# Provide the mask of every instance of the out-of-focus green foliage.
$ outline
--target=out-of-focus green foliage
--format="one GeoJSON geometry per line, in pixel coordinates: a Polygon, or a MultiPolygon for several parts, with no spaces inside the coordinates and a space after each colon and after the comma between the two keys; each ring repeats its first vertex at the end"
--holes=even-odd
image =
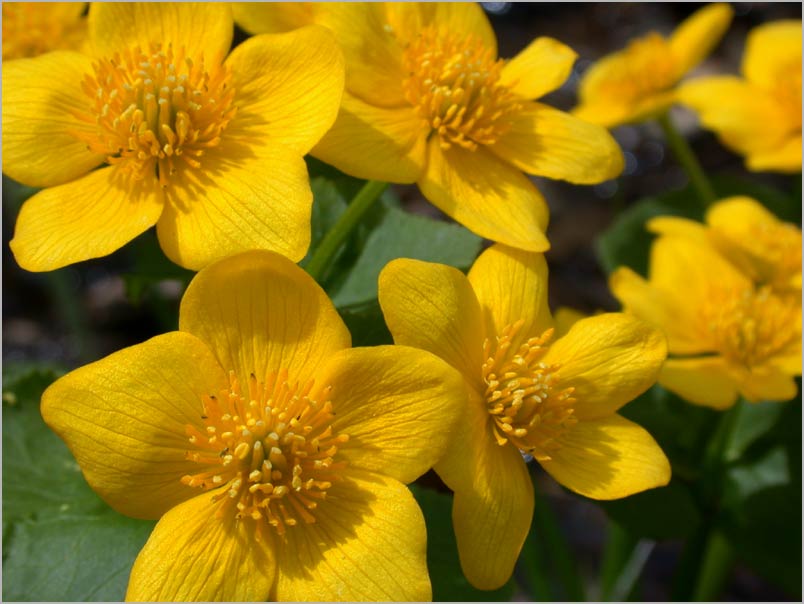
{"type": "Polygon", "coordinates": [[[111,510],[87,485],[72,455],[64,444],[44,423],[39,412],[39,400],[44,389],[63,372],[57,369],[41,366],[3,367],[3,599],[26,601],[110,601],[123,599],[131,566],[153,527],[154,522],[130,519],[111,510]]]}

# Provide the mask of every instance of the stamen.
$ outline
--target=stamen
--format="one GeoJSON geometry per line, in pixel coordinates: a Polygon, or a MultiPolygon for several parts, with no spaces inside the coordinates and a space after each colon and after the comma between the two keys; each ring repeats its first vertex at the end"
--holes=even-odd
{"type": "Polygon", "coordinates": [[[193,63],[185,55],[184,49],[175,49],[170,45],[152,44],[147,51],[138,47],[97,60],[93,65],[94,74],[85,78],[81,86],[89,97],[88,110],[74,114],[77,119],[95,125],[95,133],[74,133],[95,153],[106,155],[108,163],[121,166],[134,180],[155,176],[162,187],[167,187],[171,176],[180,170],[201,168],[202,163],[199,159],[207,148],[218,146],[221,136],[236,112],[230,72],[226,66],[205,67],[203,60],[193,63]]]}
{"type": "MultiPolygon", "coordinates": [[[[332,483],[339,480],[346,462],[335,460],[339,446],[348,441],[347,434],[334,435],[331,424],[334,417],[330,401],[320,403],[311,396],[314,384],[312,380],[302,385],[289,381],[286,370],[268,375],[262,384],[252,373],[245,393],[234,373],[230,371],[230,387],[216,396],[203,397],[204,432],[189,424],[186,429],[192,449],[187,452],[187,458],[208,467],[196,474],[184,476],[180,481],[187,486],[215,490],[214,501],[219,502],[218,517],[231,513],[240,521],[254,522],[256,538],[264,538],[263,530],[270,525],[281,536],[288,526],[315,521],[315,500],[323,500],[332,483]]],[[[329,397],[330,388],[322,388],[318,393],[329,397]]]]}
{"type": "Polygon", "coordinates": [[[487,386],[486,391],[487,410],[494,420],[493,435],[500,447],[510,443],[539,460],[550,460],[550,451],[557,449],[556,437],[578,422],[572,407],[576,400],[572,397],[573,388],[558,389],[558,365],[547,365],[540,360],[546,351],[554,330],[549,329],[540,336],[528,339],[515,350],[510,348],[524,322],[520,320],[504,329],[494,344],[487,338],[483,346],[483,355],[486,360],[481,367],[482,377],[487,386]]]}
{"type": "Polygon", "coordinates": [[[707,299],[707,305],[702,308],[700,329],[712,344],[714,350],[730,361],[749,369],[760,365],[767,360],[786,351],[798,343],[801,332],[801,299],[794,295],[776,295],[768,285],[755,290],[735,291],[713,287],[707,299]]]}
{"type": "Polygon", "coordinates": [[[455,144],[474,151],[478,146],[494,144],[510,127],[509,116],[521,108],[521,103],[508,87],[498,84],[504,61],[495,59],[490,49],[485,48],[481,40],[475,37],[426,27],[405,50],[403,60],[407,77],[402,84],[406,98],[416,109],[419,115],[426,120],[433,133],[438,135],[441,147],[446,149],[455,144]]]}

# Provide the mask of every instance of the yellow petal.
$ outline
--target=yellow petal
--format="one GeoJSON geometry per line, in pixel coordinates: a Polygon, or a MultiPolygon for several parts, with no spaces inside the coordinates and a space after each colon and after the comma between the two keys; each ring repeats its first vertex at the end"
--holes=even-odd
{"type": "Polygon", "coordinates": [[[88,150],[86,144],[76,137],[76,133],[93,134],[96,128],[94,122],[81,121],[74,115],[87,112],[92,101],[80,87],[85,75],[92,73],[91,59],[79,53],[67,51],[55,51],[29,59],[22,59],[6,62],[2,69],[2,154],[3,172],[12,178],[29,186],[44,187],[65,183],[82,175],[101,163],[104,157],[88,150]]]}
{"type": "Polygon", "coordinates": [[[670,481],[671,469],[666,456],[650,434],[635,423],[615,414],[601,419],[581,421],[563,434],[557,439],[560,447],[551,453],[552,460],[539,462],[557,481],[569,489],[592,499],[607,500],[622,498],[649,489],[665,485],[670,481]]]}
{"type": "Polygon", "coordinates": [[[267,599],[276,577],[276,556],[274,541],[255,541],[253,528],[249,522],[237,522],[233,514],[215,517],[221,503],[212,503],[212,493],[204,493],[173,508],[161,518],[136,560],[132,569],[126,596],[126,601],[263,601],[267,599]]]}
{"type": "Polygon", "coordinates": [[[597,99],[583,101],[572,110],[572,115],[579,119],[607,128],[612,128],[631,121],[633,114],[632,106],[618,99],[597,99]]]}
{"type": "Polygon", "coordinates": [[[709,78],[703,78],[683,84],[678,91],[679,101],[691,108],[697,113],[703,126],[715,132],[725,145],[743,154],[754,153],[759,151],[772,152],[777,150],[781,142],[789,137],[790,122],[786,114],[772,95],[738,78],[731,76],[721,76],[709,78]]]}
{"type": "Polygon", "coordinates": [[[194,496],[197,491],[180,483],[182,476],[202,470],[203,466],[185,459],[188,443],[185,429],[188,424],[204,430],[202,396],[217,392],[229,382],[203,342],[188,334],[171,332],[117,352],[101,360],[73,371],[55,382],[43,394],[41,411],[46,423],[66,441],[92,488],[120,513],[140,518],[158,518],[173,506],[194,496]]]}
{"type": "Polygon", "coordinates": [[[538,103],[526,103],[522,110],[511,118],[512,126],[489,149],[501,158],[528,173],[571,182],[577,184],[593,184],[614,178],[622,172],[624,165],[623,155],[619,146],[605,128],[580,119],[538,103]]]}
{"type": "Polygon", "coordinates": [[[448,215],[478,235],[514,247],[531,251],[544,251],[550,247],[544,233],[548,219],[548,210],[543,198],[531,182],[515,168],[504,162],[482,147],[472,151],[453,146],[446,150],[440,149],[438,137],[432,137],[428,144],[426,170],[418,182],[420,189],[427,199],[448,215]]]}
{"type": "Polygon", "coordinates": [[[492,58],[496,57],[497,51],[495,34],[482,8],[477,3],[459,2],[390,2],[384,4],[388,22],[404,44],[415,39],[423,28],[430,26],[435,27],[445,34],[456,32],[479,39],[485,48],[491,51],[492,58]]]}
{"type": "Polygon", "coordinates": [[[184,47],[186,54],[196,62],[203,56],[205,61],[213,65],[220,63],[230,49],[233,33],[233,21],[230,6],[224,3],[188,3],[134,2],[130,3],[92,3],[89,12],[89,35],[95,56],[108,56],[138,46],[145,50],[155,43],[170,44],[177,48],[184,47]]]}
{"type": "Polygon", "coordinates": [[[709,344],[702,340],[694,326],[693,317],[697,308],[691,303],[678,304],[676,299],[670,293],[656,288],[628,267],[621,267],[610,276],[609,285],[613,294],[621,303],[625,312],[633,315],[661,329],[666,334],[669,351],[681,354],[693,354],[709,350],[709,344]]]}
{"type": "Polygon", "coordinates": [[[317,385],[332,387],[330,398],[336,418],[332,425],[335,433],[349,435],[349,441],[338,449],[338,456],[348,460],[350,467],[380,472],[406,483],[412,482],[436,463],[445,450],[466,397],[462,376],[439,358],[425,351],[403,346],[381,346],[344,350],[334,355],[323,370],[315,375],[317,385]]]}
{"type": "Polygon", "coordinates": [[[579,84],[579,106],[572,111],[576,117],[610,128],[624,123],[640,121],[666,110],[674,101],[673,88],[679,77],[669,42],[658,33],[651,32],[630,42],[627,47],[600,59],[585,72],[579,84]]]}
{"type": "Polygon", "coordinates": [[[721,39],[728,28],[734,13],[733,9],[728,4],[722,3],[708,5],[694,13],[678,26],[669,39],[670,48],[678,67],[677,75],[680,77],[699,63],[708,55],[721,39]]]}
{"type": "Polygon", "coordinates": [[[738,384],[721,356],[708,356],[707,357],[693,358],[668,359],[659,375],[659,384],[690,402],[718,409],[724,409],[730,407],[736,402],[738,394],[738,384]]]}
{"type": "Polygon", "coordinates": [[[28,271],[47,271],[80,261],[105,256],[115,251],[156,223],[163,210],[163,195],[154,178],[133,182],[116,168],[109,167],[94,171],[80,179],[41,191],[25,202],[17,218],[14,237],[9,244],[19,265],[28,271]]]}
{"type": "MultiPolygon", "coordinates": [[[[777,88],[779,84],[778,80],[780,67],[801,62],[802,52],[802,24],[800,20],[789,19],[769,22],[755,28],[748,34],[742,65],[742,71],[748,81],[767,89],[773,90],[777,88]]],[[[800,72],[800,67],[795,70],[800,72]]]]}
{"type": "Polygon", "coordinates": [[[444,265],[407,259],[397,259],[387,264],[379,275],[379,299],[386,323],[394,338],[394,343],[426,350],[445,360],[472,382],[480,379],[480,369],[483,362],[482,349],[485,336],[483,319],[477,299],[467,278],[457,269],[444,265]]]}
{"type": "Polygon", "coordinates": [[[692,240],[676,237],[661,237],[654,242],[651,252],[650,267],[650,281],[653,286],[661,290],[663,294],[671,296],[672,304],[689,316],[708,301],[712,290],[715,275],[718,288],[740,291],[751,288],[751,282],[711,246],[692,240]]]}
{"type": "Polygon", "coordinates": [[[316,5],[312,2],[236,2],[231,5],[235,23],[250,34],[279,33],[290,31],[313,23],[316,5]]]}
{"type": "Polygon", "coordinates": [[[576,52],[564,44],[552,38],[546,37],[539,37],[534,40],[523,50],[513,58],[506,62],[501,74],[500,84],[508,87],[519,96],[529,99],[536,99],[559,88],[569,76],[577,56],[576,52]]]}
{"type": "MultiPolygon", "coordinates": [[[[794,378],[790,375],[771,367],[752,371],[750,375],[740,386],[741,393],[749,402],[770,401],[784,402],[793,399],[798,393],[798,387],[794,378]]],[[[797,375],[801,373],[799,364],[797,375]]]]}
{"type": "Polygon", "coordinates": [[[499,446],[493,437],[490,417],[480,396],[472,396],[465,406],[448,451],[444,458],[435,468],[441,478],[454,492],[453,521],[462,569],[469,582],[479,589],[495,589],[504,584],[510,577],[531,524],[534,502],[532,483],[525,463],[519,451],[512,445],[499,446]]]}
{"type": "Polygon", "coordinates": [[[561,388],[574,387],[575,415],[581,420],[602,418],[616,412],[621,406],[635,398],[654,384],[667,354],[666,338],[662,332],[639,319],[620,313],[610,313],[583,319],[574,324],[567,334],[552,344],[543,359],[544,364],[558,364],[558,380],[561,388]]]}
{"type": "Polygon", "coordinates": [[[384,108],[368,104],[347,92],[343,97],[340,111],[334,124],[312,151],[312,155],[348,174],[359,178],[398,183],[411,183],[416,181],[422,173],[425,161],[426,137],[429,131],[425,121],[410,107],[384,108]]]}
{"type": "Polygon", "coordinates": [[[768,171],[775,171],[794,174],[800,172],[802,167],[802,139],[800,134],[791,137],[783,143],[777,148],[773,149],[750,152],[746,162],[746,165],[749,170],[757,172],[768,171]]]}
{"type": "Polygon", "coordinates": [[[274,250],[298,262],[309,248],[312,196],[305,164],[298,152],[276,145],[272,150],[264,146],[248,147],[228,141],[203,158],[202,169],[184,171],[175,175],[166,191],[165,209],[157,225],[160,245],[170,259],[184,267],[198,270],[221,258],[250,249],[274,250]]]}
{"type": "Polygon", "coordinates": [[[477,297],[486,323],[485,330],[486,336],[494,341],[495,337],[501,335],[505,328],[522,320],[522,325],[510,346],[515,351],[523,341],[540,335],[553,325],[547,301],[548,269],[543,254],[518,250],[497,244],[484,251],[477,259],[469,272],[468,277],[477,297]]]}
{"type": "Polygon", "coordinates": [[[564,306],[561,306],[556,309],[554,316],[555,331],[554,338],[558,339],[566,334],[576,322],[588,316],[582,312],[572,308],[564,306]]]}
{"type": "Polygon", "coordinates": [[[426,562],[426,530],[421,511],[407,488],[396,480],[376,474],[348,472],[348,479],[333,484],[325,500],[315,509],[316,523],[300,524],[287,531],[287,542],[279,551],[277,587],[273,599],[280,601],[429,601],[432,597],[426,562]]]}
{"type": "Polygon", "coordinates": [[[685,218],[674,216],[658,216],[648,220],[646,224],[646,229],[651,232],[662,235],[671,235],[689,238],[704,244],[708,241],[707,231],[704,225],[696,221],[685,218]]]}
{"type": "Polygon", "coordinates": [[[408,40],[403,39],[390,27],[384,3],[362,2],[333,2],[316,6],[315,22],[328,28],[333,32],[344,55],[346,67],[346,91],[372,106],[389,108],[402,106],[406,103],[402,83],[406,75],[402,68],[402,57],[403,49],[408,40]]]}
{"type": "Polygon", "coordinates": [[[227,258],[204,269],[190,283],[182,301],[180,312],[180,329],[195,335],[208,345],[225,371],[233,370],[244,384],[252,371],[260,379],[270,371],[288,370],[289,378],[303,383],[315,377],[318,370],[336,351],[350,346],[350,334],[324,291],[300,268],[281,255],[262,251],[252,251],[227,258]]]}
{"type": "Polygon", "coordinates": [[[245,145],[271,148],[278,145],[291,149],[302,155],[307,153],[321,138],[333,123],[338,112],[344,85],[343,57],[331,33],[320,26],[309,26],[289,33],[260,35],[252,37],[236,47],[226,61],[231,70],[238,112],[224,135],[228,138],[240,138],[245,145]]]}

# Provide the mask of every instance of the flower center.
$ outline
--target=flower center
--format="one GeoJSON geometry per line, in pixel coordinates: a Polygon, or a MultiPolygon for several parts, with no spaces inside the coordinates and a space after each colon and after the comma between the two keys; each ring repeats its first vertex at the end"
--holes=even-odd
{"type": "Polygon", "coordinates": [[[655,32],[651,32],[643,37],[633,40],[622,52],[617,76],[606,82],[605,86],[601,88],[601,94],[618,100],[627,99],[634,105],[644,100],[646,96],[669,89],[678,79],[677,69],[668,42],[663,36],[655,32]]]}
{"type": "Polygon", "coordinates": [[[546,365],[541,360],[548,348],[547,344],[554,333],[550,328],[540,336],[528,339],[516,350],[511,349],[512,341],[523,324],[521,320],[504,329],[494,345],[486,338],[483,347],[483,353],[486,360],[482,367],[482,375],[486,388],[485,396],[488,411],[494,421],[493,431],[498,444],[502,446],[509,442],[538,460],[550,460],[550,451],[558,448],[557,436],[578,422],[573,413],[575,400],[572,396],[574,387],[560,389],[557,372],[559,365],[546,365]]]}
{"type": "Polygon", "coordinates": [[[93,152],[106,155],[108,163],[122,166],[137,180],[154,173],[162,187],[167,186],[170,176],[185,167],[200,168],[203,154],[220,143],[221,135],[236,112],[230,72],[225,66],[206,68],[202,57],[198,60],[185,56],[184,49],[174,50],[171,45],[154,44],[147,53],[138,48],[94,62],[94,75],[85,78],[81,85],[91,100],[91,109],[78,119],[98,125],[94,134],[80,136],[93,152]]]}
{"type": "MultiPolygon", "coordinates": [[[[205,432],[189,424],[186,429],[192,447],[186,458],[207,467],[199,473],[182,477],[181,482],[187,486],[218,490],[212,501],[221,502],[218,515],[234,514],[237,519],[250,519],[255,522],[258,539],[268,524],[281,536],[289,525],[315,522],[314,510],[347,463],[334,460],[339,446],[349,440],[347,434],[334,435],[331,425],[334,415],[330,401],[319,402],[311,398],[313,379],[302,386],[288,381],[287,370],[268,375],[265,383],[258,382],[253,373],[249,379],[247,393],[243,393],[236,377],[230,371],[230,387],[218,395],[205,396],[203,401],[205,432]]],[[[327,398],[331,387],[317,391],[327,398]]]]}
{"type": "Polygon", "coordinates": [[[494,59],[491,50],[485,48],[478,38],[450,32],[442,32],[428,26],[404,49],[403,66],[408,76],[402,83],[406,98],[416,109],[418,114],[427,121],[432,134],[437,133],[442,148],[448,149],[453,143],[472,151],[479,145],[492,145],[510,126],[509,115],[522,107],[519,100],[507,87],[498,83],[504,61],[494,59]]]}
{"type": "Polygon", "coordinates": [[[729,360],[750,369],[783,352],[801,338],[801,307],[796,296],[780,296],[773,294],[770,287],[764,286],[756,290],[750,289],[739,292],[715,289],[711,292],[708,305],[703,308],[702,318],[716,350],[729,360]]]}

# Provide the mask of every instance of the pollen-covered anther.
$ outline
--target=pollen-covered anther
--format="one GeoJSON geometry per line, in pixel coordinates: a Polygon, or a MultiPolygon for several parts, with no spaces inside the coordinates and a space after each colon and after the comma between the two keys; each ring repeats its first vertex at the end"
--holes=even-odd
{"type": "Polygon", "coordinates": [[[550,459],[550,452],[558,448],[557,436],[577,422],[573,412],[573,387],[560,389],[557,364],[546,365],[541,359],[546,352],[554,329],[549,329],[540,336],[530,338],[522,342],[517,349],[512,349],[512,345],[524,322],[521,320],[504,328],[494,343],[486,339],[483,346],[483,356],[482,377],[486,386],[486,398],[487,410],[494,420],[493,429],[497,443],[502,447],[510,442],[521,450],[542,461],[550,459]]]}
{"type": "Polygon", "coordinates": [[[88,97],[87,111],[77,112],[75,117],[96,126],[94,134],[77,134],[93,152],[105,155],[108,163],[122,166],[135,180],[154,174],[162,187],[167,187],[172,175],[185,168],[201,168],[205,152],[220,144],[221,136],[236,112],[230,72],[224,65],[206,66],[202,57],[187,57],[183,49],[174,49],[171,45],[153,44],[146,52],[139,47],[96,60],[93,66],[95,72],[84,79],[81,86],[88,97]]]}
{"type": "Polygon", "coordinates": [[[454,144],[474,151],[478,146],[494,144],[510,127],[510,116],[522,107],[521,100],[499,82],[504,61],[495,59],[492,50],[485,47],[480,39],[456,32],[439,31],[432,26],[422,30],[416,39],[404,50],[403,63],[407,76],[402,83],[406,99],[429,125],[432,135],[437,135],[442,148],[447,149],[454,144]]]}
{"type": "Polygon", "coordinates": [[[263,383],[252,374],[249,378],[247,392],[242,392],[239,380],[231,372],[229,389],[203,398],[203,430],[189,424],[186,430],[191,447],[186,458],[209,467],[197,474],[184,476],[180,482],[189,486],[216,490],[212,500],[220,503],[218,516],[233,515],[237,519],[254,521],[257,538],[270,525],[282,536],[288,526],[316,522],[313,512],[335,481],[339,480],[345,461],[336,461],[338,448],[349,439],[345,434],[336,435],[331,426],[334,416],[329,399],[330,387],[315,391],[312,380],[303,385],[289,381],[287,371],[269,374],[263,383]],[[320,396],[324,401],[320,402],[313,397],[320,396]]]}

